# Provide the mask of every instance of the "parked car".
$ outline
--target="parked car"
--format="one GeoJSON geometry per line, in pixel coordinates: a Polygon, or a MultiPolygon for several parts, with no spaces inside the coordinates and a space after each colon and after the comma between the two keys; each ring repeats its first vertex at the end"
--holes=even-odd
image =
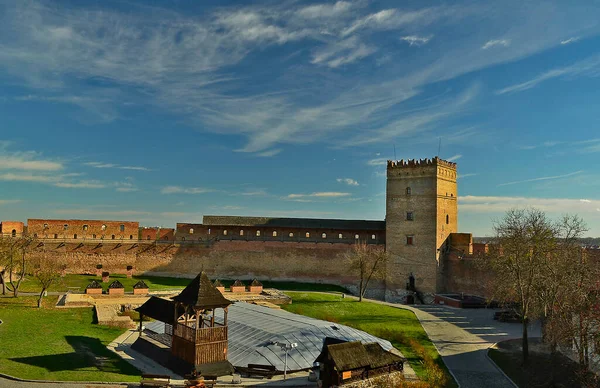
{"type": "Polygon", "coordinates": [[[522,321],[522,317],[520,314],[513,310],[502,310],[494,312],[493,319],[502,322],[517,323],[521,323],[522,321]]]}

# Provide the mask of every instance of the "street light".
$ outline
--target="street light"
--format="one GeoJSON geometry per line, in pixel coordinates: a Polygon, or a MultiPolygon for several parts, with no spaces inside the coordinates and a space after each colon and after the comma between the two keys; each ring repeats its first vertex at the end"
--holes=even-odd
{"type": "Polygon", "coordinates": [[[283,343],[275,341],[274,340],[271,344],[279,346],[281,349],[285,351],[284,373],[284,380],[286,380],[287,376],[287,364],[288,352],[298,346],[297,343],[283,343]]]}

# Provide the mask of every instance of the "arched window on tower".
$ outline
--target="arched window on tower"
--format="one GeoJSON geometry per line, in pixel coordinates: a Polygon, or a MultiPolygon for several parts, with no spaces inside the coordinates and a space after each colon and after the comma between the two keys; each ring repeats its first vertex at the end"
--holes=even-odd
{"type": "Polygon", "coordinates": [[[446,224],[449,224],[449,215],[446,215],[446,224]]]}
{"type": "Polygon", "coordinates": [[[239,235],[242,236],[244,235],[244,230],[240,230],[240,231],[239,235]]]}
{"type": "Polygon", "coordinates": [[[406,190],[406,195],[408,195],[408,196],[412,194],[412,190],[411,187],[407,187],[406,190]]]}
{"type": "Polygon", "coordinates": [[[322,233],[322,238],[326,238],[327,237],[326,233],[322,233]]]}
{"type": "Polygon", "coordinates": [[[16,231],[14,228],[11,233],[12,237],[16,237],[16,231]]]}

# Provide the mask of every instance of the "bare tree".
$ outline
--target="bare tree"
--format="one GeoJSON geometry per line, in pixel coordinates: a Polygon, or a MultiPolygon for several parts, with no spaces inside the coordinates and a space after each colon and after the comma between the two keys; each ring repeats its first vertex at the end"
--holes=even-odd
{"type": "Polygon", "coordinates": [[[371,280],[375,279],[379,279],[383,277],[385,273],[385,265],[388,258],[387,252],[383,249],[379,247],[372,247],[364,242],[359,242],[354,245],[352,249],[344,254],[345,259],[349,262],[350,267],[359,277],[359,301],[362,301],[371,280]]]}
{"type": "Polygon", "coordinates": [[[36,307],[41,308],[42,299],[46,291],[61,278],[63,272],[66,267],[58,258],[49,258],[45,250],[44,250],[33,255],[30,260],[30,265],[33,269],[32,274],[40,286],[41,288],[36,307]]]}
{"type": "Polygon", "coordinates": [[[27,269],[27,262],[30,252],[34,247],[34,238],[27,236],[16,238],[12,238],[5,244],[4,249],[5,270],[8,272],[9,281],[11,288],[14,297],[18,297],[18,293],[21,283],[25,277],[27,269]]]}
{"type": "Polygon", "coordinates": [[[512,209],[507,212],[502,220],[495,222],[494,226],[495,234],[495,242],[486,261],[489,268],[493,273],[492,287],[494,298],[504,302],[516,303],[522,319],[522,338],[523,362],[527,363],[529,354],[528,339],[528,324],[530,320],[540,315],[539,285],[543,280],[543,264],[556,247],[556,227],[546,216],[544,212],[537,209],[512,209]]]}

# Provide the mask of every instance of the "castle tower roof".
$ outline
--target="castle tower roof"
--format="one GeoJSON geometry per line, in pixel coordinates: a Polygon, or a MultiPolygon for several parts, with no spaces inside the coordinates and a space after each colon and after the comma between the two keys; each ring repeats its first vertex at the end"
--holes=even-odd
{"type": "Polygon", "coordinates": [[[205,272],[201,272],[197,277],[192,280],[181,293],[173,298],[174,301],[200,308],[224,308],[231,304],[231,301],[227,300],[221,293],[212,283],[205,272]]]}

